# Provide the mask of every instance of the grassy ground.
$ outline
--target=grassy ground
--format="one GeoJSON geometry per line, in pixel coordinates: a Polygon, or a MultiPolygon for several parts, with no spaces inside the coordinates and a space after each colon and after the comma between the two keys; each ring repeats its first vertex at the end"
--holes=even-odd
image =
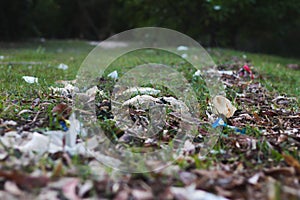
{"type": "MultiPolygon", "coordinates": [[[[36,94],[47,93],[49,85],[56,86],[55,82],[59,80],[71,80],[75,79],[78,69],[85,58],[94,47],[83,41],[54,41],[45,42],[9,43],[1,44],[0,51],[0,55],[4,56],[4,59],[0,60],[0,84],[1,102],[5,102],[7,98],[16,100],[19,99],[26,99],[37,98],[36,94]],[[22,76],[33,76],[39,78],[39,84],[28,84],[22,78],[22,76]],[[69,66],[68,70],[57,69],[57,67],[61,62],[69,66]]],[[[252,68],[260,74],[258,79],[262,81],[268,90],[295,97],[299,99],[300,95],[300,71],[287,68],[286,65],[292,63],[299,63],[299,60],[266,55],[249,53],[222,49],[209,49],[209,52],[216,64],[229,64],[234,62],[234,59],[250,60],[254,67],[252,68]]],[[[194,71],[189,67],[187,63],[182,62],[182,59],[171,57],[164,53],[144,53],[143,55],[135,54],[125,58],[120,58],[111,66],[110,71],[117,69],[121,73],[132,67],[144,62],[143,58],[153,62],[161,62],[176,66],[178,71],[183,71],[189,81],[194,71]]],[[[4,105],[0,105],[4,111],[0,116],[8,115],[13,119],[20,110],[29,108],[25,106],[18,109],[3,109],[4,105]]]]}
{"type": "MultiPolygon", "coordinates": [[[[0,55],[4,56],[4,60],[1,60],[0,83],[0,92],[4,91],[8,92],[12,90],[22,92],[22,88],[26,87],[26,83],[20,78],[24,75],[39,77],[41,86],[46,86],[51,85],[58,80],[67,80],[74,79],[82,61],[94,47],[82,41],[48,41],[44,43],[39,42],[25,43],[0,44],[0,55]],[[65,63],[70,67],[69,70],[63,71],[56,68],[61,63],[65,63]],[[42,63],[31,65],[30,62],[42,63]]],[[[299,60],[260,54],[255,54],[230,50],[220,49],[210,49],[209,53],[217,64],[231,63],[232,57],[242,58],[245,54],[248,60],[251,60],[254,66],[254,70],[257,70],[264,79],[268,88],[292,96],[300,97],[300,91],[299,87],[300,83],[300,71],[287,68],[286,65],[293,63],[299,63],[299,60]]],[[[125,64],[129,65],[134,65],[138,63],[135,59],[125,64]]],[[[163,58],[159,54],[154,60],[163,58]]],[[[169,61],[169,63],[174,63],[174,61],[169,61]]]]}
{"type": "MultiPolygon", "coordinates": [[[[39,42],[27,43],[5,43],[0,45],[0,56],[5,56],[0,61],[0,108],[1,112],[0,117],[1,120],[15,120],[21,125],[25,125],[33,119],[38,111],[38,107],[33,106],[34,100],[38,98],[40,102],[46,102],[48,106],[38,116],[42,118],[47,118],[47,120],[41,122],[40,127],[33,127],[35,131],[41,128],[48,130],[54,128],[51,123],[52,108],[63,100],[50,98],[48,87],[57,85],[56,81],[61,80],[71,80],[75,79],[77,72],[83,60],[94,47],[83,41],[47,41],[43,43],[39,42]],[[39,84],[28,84],[22,78],[22,76],[33,76],[39,78],[39,84]],[[67,64],[70,69],[64,70],[56,68],[61,63],[67,64]],[[27,112],[20,114],[24,110],[30,110],[34,113],[27,112]]],[[[253,65],[252,70],[259,76],[254,80],[260,82],[273,94],[277,93],[283,95],[297,97],[298,103],[291,108],[296,111],[298,110],[300,93],[300,70],[287,69],[286,65],[293,63],[299,64],[299,60],[259,54],[254,54],[222,49],[209,49],[210,54],[218,66],[227,66],[241,62],[245,62],[250,61],[253,65]]],[[[189,160],[179,160],[174,164],[180,167],[184,171],[188,171],[204,169],[207,170],[216,169],[228,164],[236,170],[241,170],[245,169],[243,176],[251,176],[258,171],[268,167],[283,165],[283,159],[282,155],[273,149],[270,149],[267,142],[259,131],[259,127],[250,127],[251,123],[247,129],[247,133],[250,138],[258,140],[257,144],[258,146],[257,159],[254,163],[248,159],[249,155],[236,149],[227,143],[228,141],[232,144],[242,138],[236,138],[233,143],[232,137],[225,137],[217,143],[214,149],[217,153],[211,155],[209,159],[203,162],[195,156],[190,156],[193,161],[192,167],[189,160]],[[231,153],[221,155],[220,151],[225,151],[231,153]],[[265,153],[265,158],[260,155],[265,153]]],[[[195,69],[191,69],[189,63],[183,63],[181,58],[171,58],[163,52],[151,54],[150,62],[158,62],[162,61],[168,64],[175,66],[177,70],[181,71],[190,82],[195,69]]],[[[143,56],[147,57],[147,54],[133,54],[129,57],[125,59],[121,58],[115,61],[111,70],[116,69],[120,73],[132,66],[140,64],[143,60],[143,56]]],[[[86,171],[85,161],[75,156],[72,160],[73,165],[78,166],[77,175],[71,172],[72,176],[78,176],[84,180],[89,179],[90,175],[86,171]]],[[[160,174],[153,174],[139,175],[133,176],[131,185],[138,184],[134,181],[144,180],[155,190],[154,182],[159,178],[160,174]]],[[[56,156],[43,157],[44,160],[39,161],[38,168],[45,164],[55,171],[60,165],[51,160],[56,156]]],[[[181,177],[174,176],[175,181],[171,185],[180,186],[187,185],[181,177]]],[[[221,189],[208,189],[211,192],[222,194],[221,189]]],[[[5,127],[0,127],[0,132],[2,135],[9,130],[5,127]]],[[[251,111],[250,114],[263,120],[264,115],[260,116],[251,111]]],[[[195,174],[205,177],[204,171],[199,171],[195,174]]],[[[241,105],[237,105],[240,110],[254,108],[244,107],[241,105]]],[[[18,131],[27,130],[33,131],[29,127],[21,129],[17,127],[18,131]]],[[[299,157],[299,153],[291,151],[293,156],[299,157]]],[[[9,168],[9,165],[2,161],[4,167],[9,168]]],[[[193,175],[188,174],[190,179],[193,179],[193,175]]],[[[32,167],[26,171],[33,172],[32,167]]],[[[102,190],[96,187],[95,192],[102,190]]],[[[272,125],[278,123],[271,120],[272,125]]],[[[205,102],[205,97],[199,99],[205,102]]],[[[107,198],[110,198],[112,194],[108,194],[107,198]]],[[[198,86],[193,84],[196,90],[198,86]]],[[[13,151],[12,155],[17,157],[13,151]]],[[[224,176],[220,181],[225,180],[224,176]]],[[[217,177],[222,175],[217,173],[217,177]]],[[[69,164],[67,168],[71,168],[69,164]]],[[[278,192],[275,187],[275,192],[278,192]]],[[[165,181],[170,180],[166,178],[165,181]]]]}
{"type": "Polygon", "coordinates": [[[243,57],[243,55],[246,55],[246,59],[251,61],[254,66],[254,70],[257,70],[262,77],[265,85],[270,91],[274,90],[280,93],[285,94],[296,97],[299,99],[300,95],[300,87],[299,89],[300,81],[300,71],[287,68],[287,64],[295,63],[299,63],[299,60],[290,58],[285,58],[281,57],[262,54],[257,54],[220,49],[213,49],[211,54],[214,59],[216,63],[221,63],[223,64],[227,62],[232,62],[232,57],[243,57]]]}

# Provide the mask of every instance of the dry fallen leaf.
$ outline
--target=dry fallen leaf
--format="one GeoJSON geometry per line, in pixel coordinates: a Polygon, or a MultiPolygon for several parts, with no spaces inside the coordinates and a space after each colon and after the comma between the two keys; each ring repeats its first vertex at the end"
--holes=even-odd
{"type": "Polygon", "coordinates": [[[26,189],[30,189],[38,187],[43,187],[47,185],[49,181],[49,178],[44,176],[35,177],[27,175],[18,171],[14,171],[10,172],[8,171],[4,171],[0,170],[0,177],[2,177],[6,179],[14,182],[20,187],[22,187],[26,189]]]}
{"type": "Polygon", "coordinates": [[[59,160],[59,161],[55,167],[54,166],[52,177],[59,177],[63,175],[63,164],[62,160],[59,160]]]}
{"type": "Polygon", "coordinates": [[[66,120],[69,117],[72,110],[72,108],[68,105],[64,103],[61,103],[59,104],[54,107],[53,106],[52,113],[54,113],[65,118],[66,120]]]}
{"type": "Polygon", "coordinates": [[[284,153],[282,155],[286,163],[291,166],[294,167],[295,171],[296,169],[297,174],[300,174],[300,165],[299,161],[295,159],[295,158],[290,155],[288,155],[284,153]]]}

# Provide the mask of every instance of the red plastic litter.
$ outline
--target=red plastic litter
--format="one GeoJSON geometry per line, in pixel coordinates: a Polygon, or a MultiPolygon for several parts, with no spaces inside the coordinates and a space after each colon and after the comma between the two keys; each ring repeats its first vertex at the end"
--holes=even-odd
{"type": "Polygon", "coordinates": [[[238,71],[239,76],[245,76],[243,77],[249,76],[253,81],[254,77],[254,76],[250,68],[246,63],[239,71],[239,73],[238,71]]]}

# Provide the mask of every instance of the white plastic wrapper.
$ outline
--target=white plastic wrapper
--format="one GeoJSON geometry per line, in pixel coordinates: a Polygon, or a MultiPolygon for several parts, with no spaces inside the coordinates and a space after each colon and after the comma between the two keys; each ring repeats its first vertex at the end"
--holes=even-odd
{"type": "Polygon", "coordinates": [[[30,76],[23,76],[22,78],[28,83],[33,84],[34,83],[38,83],[38,78],[30,76]]]}

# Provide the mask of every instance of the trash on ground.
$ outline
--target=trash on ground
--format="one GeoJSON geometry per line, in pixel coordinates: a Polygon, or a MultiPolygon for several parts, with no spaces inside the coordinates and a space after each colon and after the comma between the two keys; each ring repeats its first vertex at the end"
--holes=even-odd
{"type": "Polygon", "coordinates": [[[62,63],[58,65],[58,69],[67,70],[68,69],[68,65],[62,63]]]}
{"type": "Polygon", "coordinates": [[[185,53],[180,56],[183,58],[187,58],[188,56],[189,55],[185,53]]]}
{"type": "Polygon", "coordinates": [[[193,74],[193,77],[201,76],[201,72],[202,71],[198,70],[193,74]]]}
{"type": "Polygon", "coordinates": [[[70,128],[66,132],[60,131],[47,131],[42,134],[36,132],[32,133],[31,138],[27,143],[20,145],[15,145],[15,149],[16,148],[23,152],[34,152],[40,155],[47,152],[51,153],[55,153],[65,151],[69,152],[72,155],[80,154],[85,155],[89,153],[86,147],[86,142],[77,142],[77,136],[79,133],[82,137],[86,137],[86,132],[81,127],[80,122],[76,119],[74,114],[72,114],[69,119],[70,123],[70,128]]]}
{"type": "Polygon", "coordinates": [[[161,100],[164,100],[162,101],[166,102],[171,105],[172,108],[176,111],[180,112],[187,113],[189,112],[189,108],[187,106],[183,101],[175,99],[174,97],[162,97],[161,100]]]}
{"type": "Polygon", "coordinates": [[[195,187],[193,184],[184,188],[178,187],[171,187],[170,190],[172,194],[177,198],[175,199],[180,199],[199,200],[227,200],[227,198],[210,193],[203,190],[195,189],[195,187]]]}
{"type": "Polygon", "coordinates": [[[93,87],[88,89],[85,93],[85,94],[91,98],[95,98],[95,97],[98,91],[99,92],[100,92],[97,86],[95,86],[93,87]]]}
{"type": "Polygon", "coordinates": [[[238,72],[239,76],[242,77],[249,77],[253,80],[254,79],[254,75],[252,71],[248,65],[244,65],[238,72]]]}
{"type": "Polygon", "coordinates": [[[28,83],[33,84],[34,83],[38,83],[38,78],[30,76],[23,76],[22,78],[28,83]]]}
{"type": "Polygon", "coordinates": [[[60,120],[59,123],[61,126],[63,130],[64,131],[68,131],[70,123],[69,120],[60,120]]]}
{"type": "Polygon", "coordinates": [[[216,128],[220,126],[225,127],[232,129],[237,132],[242,133],[240,134],[245,134],[246,131],[245,128],[241,129],[234,126],[233,126],[226,124],[222,118],[218,118],[212,125],[213,128],[216,128]]]}
{"type": "Polygon", "coordinates": [[[226,70],[221,70],[217,71],[221,74],[232,75],[234,74],[233,71],[229,70],[225,71],[226,70]]]}
{"type": "Polygon", "coordinates": [[[17,122],[12,120],[6,120],[8,121],[4,121],[1,125],[0,123],[0,127],[3,126],[16,126],[17,124],[17,122]]]}
{"type": "Polygon", "coordinates": [[[189,48],[185,46],[178,46],[177,49],[177,51],[187,51],[189,48]]]}
{"type": "Polygon", "coordinates": [[[130,106],[128,105],[135,106],[137,108],[141,107],[145,107],[148,108],[150,104],[151,105],[155,103],[155,102],[159,102],[161,101],[157,98],[153,97],[149,95],[138,95],[126,101],[121,105],[124,106],[130,106]]]}
{"type": "Polygon", "coordinates": [[[218,95],[214,97],[212,101],[214,108],[215,113],[218,114],[222,114],[228,118],[232,117],[237,109],[235,108],[237,107],[233,106],[231,102],[225,97],[218,95]]]}
{"type": "Polygon", "coordinates": [[[214,4],[213,9],[217,11],[220,10],[221,10],[221,6],[219,5],[215,5],[214,4]]]}
{"type": "Polygon", "coordinates": [[[107,77],[109,77],[113,79],[118,79],[118,72],[116,70],[107,75],[107,77]]]}
{"type": "Polygon", "coordinates": [[[97,41],[89,41],[88,44],[92,46],[96,46],[101,42],[97,41]]]}
{"type": "Polygon", "coordinates": [[[140,94],[153,95],[157,95],[162,91],[153,88],[147,87],[134,87],[130,88],[126,90],[122,93],[123,95],[126,94],[140,94]]]}
{"type": "Polygon", "coordinates": [[[54,93],[58,93],[60,95],[65,96],[69,97],[67,96],[72,96],[73,93],[78,91],[79,89],[71,84],[67,83],[69,84],[64,85],[66,86],[62,88],[58,87],[54,87],[50,86],[49,89],[54,93]]]}

